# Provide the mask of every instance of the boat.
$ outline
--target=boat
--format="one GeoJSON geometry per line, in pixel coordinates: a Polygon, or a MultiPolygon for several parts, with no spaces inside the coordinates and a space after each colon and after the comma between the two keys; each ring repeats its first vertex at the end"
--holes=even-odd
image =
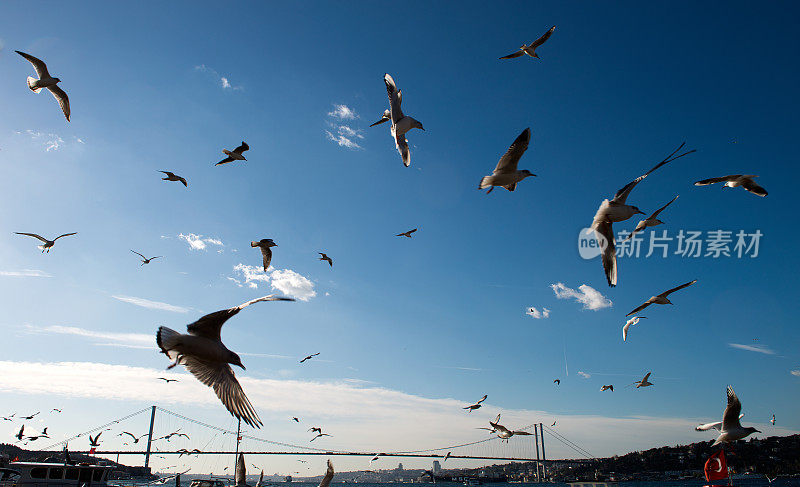
{"type": "Polygon", "coordinates": [[[116,467],[103,465],[53,463],[33,462],[10,462],[6,468],[0,469],[0,487],[108,487],[107,483],[110,473],[116,467]]]}
{"type": "Polygon", "coordinates": [[[617,487],[618,482],[614,481],[587,480],[586,480],[577,480],[566,483],[571,487],[617,487]]]}

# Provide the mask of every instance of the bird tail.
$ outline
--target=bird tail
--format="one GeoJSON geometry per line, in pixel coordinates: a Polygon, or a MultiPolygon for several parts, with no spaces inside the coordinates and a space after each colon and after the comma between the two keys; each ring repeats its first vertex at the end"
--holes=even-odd
{"type": "Polygon", "coordinates": [[[37,88],[34,87],[34,83],[38,80],[37,79],[29,76],[27,78],[27,83],[30,89],[35,93],[39,93],[42,89],[41,87],[37,88]]]}
{"type": "Polygon", "coordinates": [[[489,180],[490,180],[490,176],[484,176],[481,180],[480,184],[478,189],[484,189],[488,187],[492,186],[489,180]]]}
{"type": "Polygon", "coordinates": [[[157,343],[162,352],[171,357],[169,352],[175,349],[179,342],[181,334],[170,328],[162,326],[158,329],[156,337],[157,343]]]}

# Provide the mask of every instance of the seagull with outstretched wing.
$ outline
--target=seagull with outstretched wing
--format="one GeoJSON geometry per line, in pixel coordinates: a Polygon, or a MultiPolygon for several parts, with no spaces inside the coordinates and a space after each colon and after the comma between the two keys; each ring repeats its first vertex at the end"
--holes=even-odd
{"type": "Polygon", "coordinates": [[[539,47],[546,42],[553,33],[557,26],[553,26],[539,38],[528,45],[523,44],[518,51],[499,58],[500,59],[510,59],[526,55],[530,56],[530,57],[539,59],[541,57],[534,51],[539,47]]]}
{"type": "Polygon", "coordinates": [[[642,310],[648,306],[652,304],[674,304],[669,300],[667,296],[674,292],[685,288],[692,285],[698,281],[696,279],[689,282],[683,284],[674,288],[668,290],[658,295],[654,296],[650,298],[644,303],[627,314],[626,313],[626,317],[636,313],[642,310]]]}
{"type": "Polygon", "coordinates": [[[537,176],[526,169],[520,170],[517,169],[519,160],[527,149],[531,138],[531,131],[527,127],[514,141],[506,152],[499,160],[492,174],[482,178],[477,189],[483,189],[488,188],[487,195],[497,186],[501,187],[513,192],[517,184],[528,177],[537,176]]]}
{"type": "Polygon", "coordinates": [[[188,188],[188,184],[186,179],[183,177],[177,175],[169,171],[166,171],[160,170],[157,172],[162,172],[166,176],[160,179],[168,181],[175,181],[180,182],[185,185],[184,186],[188,188]]]}
{"type": "Polygon", "coordinates": [[[221,151],[228,156],[227,157],[214,165],[216,166],[228,163],[236,160],[247,161],[243,154],[245,151],[249,150],[249,146],[246,142],[242,141],[242,144],[236,148],[232,151],[228,151],[226,148],[221,151]]]}
{"type": "Polygon", "coordinates": [[[764,197],[768,194],[766,190],[755,182],[753,179],[759,177],[755,175],[747,175],[737,174],[714,178],[707,179],[695,182],[695,186],[701,186],[724,182],[723,189],[727,187],[735,188],[736,187],[741,187],[750,192],[759,196],[764,197]]]}
{"type": "Polygon", "coordinates": [[[53,77],[49,74],[46,64],[41,60],[29,54],[19,51],[15,51],[32,64],[39,78],[28,77],[27,82],[29,89],[35,93],[39,93],[44,88],[49,90],[59,104],[68,122],[69,122],[71,113],[69,100],[67,95],[57,84],[61,81],[59,78],[53,77]]]}
{"type": "Polygon", "coordinates": [[[48,254],[50,250],[54,245],[57,240],[63,237],[75,235],[78,233],[76,232],[68,233],[60,235],[52,240],[49,240],[37,234],[32,233],[18,232],[14,232],[15,234],[28,236],[36,238],[43,242],[39,247],[44,254],[45,250],[48,254]]]}
{"type": "Polygon", "coordinates": [[[142,259],[141,266],[148,264],[153,260],[158,258],[162,258],[164,256],[157,256],[148,258],[146,257],[142,254],[133,250],[130,251],[135,254],[140,256],[142,259]]]}
{"type": "Polygon", "coordinates": [[[634,230],[627,236],[625,240],[631,239],[636,233],[642,231],[648,227],[656,226],[665,223],[657,218],[658,215],[678,198],[677,194],[672,200],[657,210],[647,218],[638,222],[634,230]]]}

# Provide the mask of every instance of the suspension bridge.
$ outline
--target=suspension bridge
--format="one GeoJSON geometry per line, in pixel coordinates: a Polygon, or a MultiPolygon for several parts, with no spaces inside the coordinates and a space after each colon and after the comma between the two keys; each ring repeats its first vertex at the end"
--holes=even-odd
{"type": "MultiPolygon", "coordinates": [[[[544,476],[548,465],[563,462],[575,463],[594,461],[596,457],[552,428],[539,422],[517,429],[530,432],[532,436],[518,436],[506,444],[494,435],[475,441],[417,450],[377,451],[333,449],[308,445],[300,445],[263,438],[241,431],[241,423],[236,423],[236,428],[215,426],[157,406],[151,406],[68,437],[37,451],[43,454],[58,454],[72,442],[104,432],[119,429],[115,436],[106,437],[102,444],[116,444],[116,448],[101,448],[99,444],[87,452],[72,448],[69,452],[99,456],[125,456],[144,457],[144,466],[149,468],[151,457],[165,458],[198,457],[225,458],[242,453],[246,456],[317,456],[384,457],[474,460],[516,462],[536,462],[537,474],[540,467],[544,476]],[[546,458],[546,443],[557,442],[576,453],[576,458],[564,460],[546,458]],[[130,440],[123,431],[135,430],[146,424],[146,433],[139,436],[129,433],[130,440]],[[149,423],[142,422],[149,414],[149,423]]],[[[216,465],[208,464],[210,470],[216,465]]]]}

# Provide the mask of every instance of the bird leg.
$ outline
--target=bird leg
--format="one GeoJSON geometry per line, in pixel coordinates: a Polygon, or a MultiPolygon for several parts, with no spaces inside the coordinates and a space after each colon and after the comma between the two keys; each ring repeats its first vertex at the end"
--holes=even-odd
{"type": "Polygon", "coordinates": [[[179,353],[176,357],[175,362],[168,366],[166,370],[170,370],[179,364],[183,357],[183,355],[179,353]]]}

